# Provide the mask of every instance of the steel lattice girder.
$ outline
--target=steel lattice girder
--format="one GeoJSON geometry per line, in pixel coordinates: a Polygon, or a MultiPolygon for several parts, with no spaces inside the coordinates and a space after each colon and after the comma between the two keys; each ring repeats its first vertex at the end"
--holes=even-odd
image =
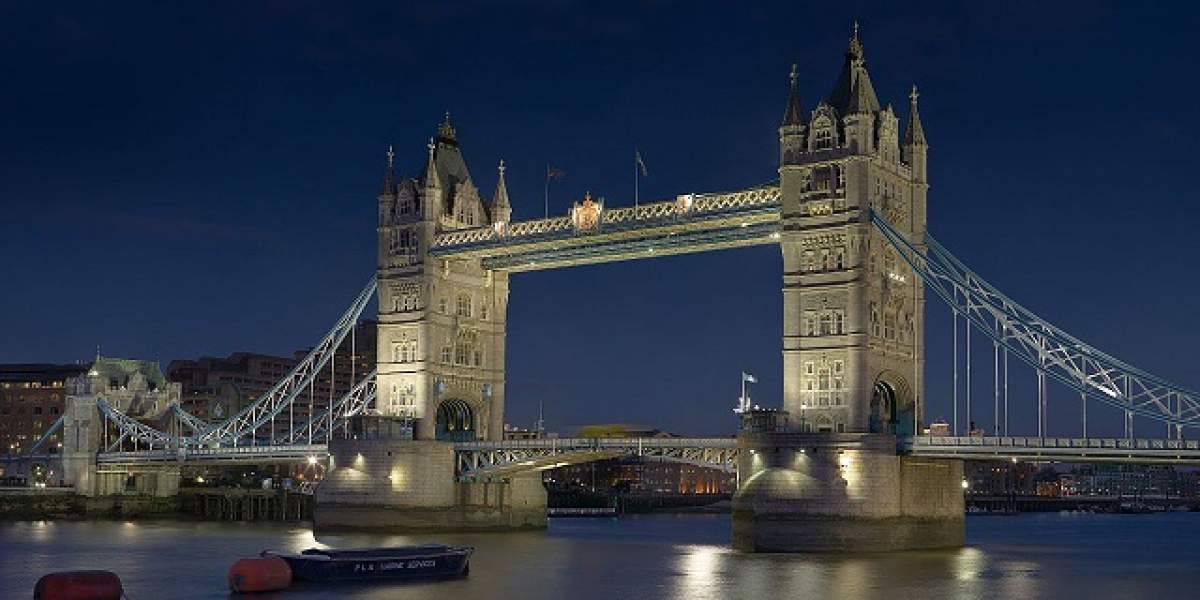
{"type": "Polygon", "coordinates": [[[348,418],[361,413],[369,407],[376,397],[376,369],[367,374],[348,392],[338,399],[332,407],[312,416],[308,420],[294,426],[292,430],[284,433],[271,441],[271,445],[288,444],[295,444],[308,438],[310,425],[313,440],[325,434],[330,418],[330,410],[334,411],[331,419],[336,420],[348,418]]]}
{"type": "Polygon", "coordinates": [[[1200,427],[1200,395],[1118,360],[1068,334],[1006,296],[967,267],[929,235],[925,237],[930,251],[923,252],[879,215],[872,212],[872,221],[899,254],[948,305],[991,339],[1037,370],[1094,400],[1130,413],[1182,427],[1200,427]]]}
{"type": "Polygon", "coordinates": [[[343,340],[355,326],[360,315],[375,293],[376,280],[373,276],[334,327],[310,353],[286,376],[270,390],[226,421],[195,437],[196,441],[202,445],[216,442],[236,444],[240,438],[253,435],[256,430],[271,421],[291,403],[299,393],[313,381],[319,372],[333,356],[343,340]]]}
{"type": "Polygon", "coordinates": [[[120,436],[107,450],[118,447],[122,441],[128,438],[145,442],[152,448],[156,444],[164,448],[179,447],[181,438],[163,432],[142,423],[111,406],[101,397],[97,402],[97,407],[102,415],[117,426],[120,436]]]}
{"type": "Polygon", "coordinates": [[[460,477],[474,477],[505,474],[525,470],[538,470],[552,468],[562,462],[577,463],[631,455],[661,458],[733,472],[739,451],[734,438],[566,438],[561,439],[513,440],[498,442],[462,442],[456,444],[456,469],[460,477]]]}
{"type": "Polygon", "coordinates": [[[174,414],[179,421],[185,425],[195,433],[201,433],[209,429],[209,424],[201,419],[189,413],[185,410],[176,402],[172,402],[169,407],[170,411],[174,414]]]}

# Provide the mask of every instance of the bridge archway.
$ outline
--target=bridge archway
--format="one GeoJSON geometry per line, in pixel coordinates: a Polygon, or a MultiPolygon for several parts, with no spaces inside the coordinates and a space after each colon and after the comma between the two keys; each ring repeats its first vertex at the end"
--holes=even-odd
{"type": "Polygon", "coordinates": [[[439,403],[436,411],[435,438],[440,441],[464,442],[477,440],[476,434],[475,411],[466,401],[456,398],[445,400],[439,403]]]}
{"type": "Polygon", "coordinates": [[[868,418],[868,430],[872,433],[888,433],[896,435],[914,435],[914,412],[915,408],[911,388],[903,377],[892,371],[883,371],[874,380],[868,418]]]}

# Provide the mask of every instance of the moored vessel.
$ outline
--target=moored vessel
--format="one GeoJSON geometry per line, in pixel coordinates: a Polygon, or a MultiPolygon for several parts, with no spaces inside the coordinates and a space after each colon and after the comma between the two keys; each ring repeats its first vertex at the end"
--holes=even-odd
{"type": "Polygon", "coordinates": [[[310,548],[298,554],[287,554],[264,551],[262,556],[276,556],[287,562],[291,569],[295,580],[314,582],[425,579],[465,577],[469,572],[469,560],[474,548],[466,546],[422,545],[421,546],[354,549],[326,549],[310,548]]]}

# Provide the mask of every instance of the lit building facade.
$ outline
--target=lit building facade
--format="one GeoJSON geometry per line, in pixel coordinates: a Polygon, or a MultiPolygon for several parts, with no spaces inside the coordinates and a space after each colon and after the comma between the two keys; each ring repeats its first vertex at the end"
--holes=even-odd
{"type": "MultiPolygon", "coordinates": [[[[60,417],[64,409],[67,380],[85,373],[91,365],[83,364],[0,364],[0,452],[18,453],[36,443],[50,426],[60,417]]],[[[50,450],[56,449],[59,441],[59,434],[53,434],[47,442],[50,450]]]]}

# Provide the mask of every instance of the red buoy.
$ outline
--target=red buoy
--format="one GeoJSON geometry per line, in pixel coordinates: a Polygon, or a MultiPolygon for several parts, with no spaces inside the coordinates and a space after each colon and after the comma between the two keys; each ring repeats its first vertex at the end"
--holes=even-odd
{"type": "Polygon", "coordinates": [[[286,561],[276,555],[257,558],[246,558],[240,559],[233,564],[228,572],[227,579],[230,589],[235,592],[261,592],[282,590],[288,587],[292,580],[292,572],[286,561]]]}
{"type": "Polygon", "coordinates": [[[77,571],[53,573],[42,576],[36,583],[34,591],[34,600],[121,600],[123,593],[122,583],[117,575],[108,571],[92,570],[94,571],[77,571]]]}

